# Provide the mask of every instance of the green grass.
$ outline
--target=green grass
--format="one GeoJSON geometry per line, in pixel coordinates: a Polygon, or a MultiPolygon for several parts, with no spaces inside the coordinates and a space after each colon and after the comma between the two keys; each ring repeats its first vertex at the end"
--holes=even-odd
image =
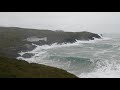
{"type": "Polygon", "coordinates": [[[24,61],[16,60],[17,59],[12,59],[4,57],[0,57],[0,78],[77,78],[75,75],[71,74],[64,70],[48,66],[39,64],[31,63],[30,65],[28,62],[24,61]]]}

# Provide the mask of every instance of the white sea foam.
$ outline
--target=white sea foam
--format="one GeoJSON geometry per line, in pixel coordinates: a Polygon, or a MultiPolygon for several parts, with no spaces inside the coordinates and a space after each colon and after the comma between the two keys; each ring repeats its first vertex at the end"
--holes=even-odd
{"type": "Polygon", "coordinates": [[[40,46],[35,44],[31,44],[36,46],[36,48],[34,50],[25,52],[20,52],[19,55],[21,55],[21,56],[16,58],[18,59],[27,60],[25,61],[29,60],[27,61],[31,62],[29,61],[34,62],[34,58],[36,57],[40,57],[38,56],[43,55],[42,57],[45,56],[45,55],[47,51],[46,50],[50,49],[61,48],[66,47],[77,46],[81,46],[82,48],[83,44],[88,43],[95,43],[99,41],[105,40],[109,40],[112,38],[105,38],[107,37],[100,39],[94,38],[94,40],[85,41],[81,40],[76,40],[76,42],[74,43],[70,43],[64,44],[66,43],[59,44],[55,43],[51,45],[44,45],[40,46]],[[28,59],[22,57],[23,54],[24,55],[26,53],[31,53],[36,54],[34,56],[28,59]]]}
{"type": "Polygon", "coordinates": [[[59,44],[55,43],[51,45],[44,45],[40,46],[35,44],[31,44],[37,46],[34,50],[25,52],[22,52],[22,51],[19,53],[18,54],[22,56],[23,55],[26,53],[35,53],[39,52],[39,53],[44,50],[56,48],[68,47],[75,46],[82,46],[82,44],[87,43],[95,43],[95,42],[103,40],[104,39],[99,39],[95,38],[95,40],[84,41],[80,40],[76,40],[76,42],[74,43],[70,43],[64,44],[66,43],[59,44]]]}
{"type": "MultiPolygon", "coordinates": [[[[105,59],[101,58],[100,59],[96,64],[97,65],[95,69],[96,70],[91,71],[93,72],[86,73],[82,73],[79,75],[77,75],[81,78],[120,78],[120,61],[119,60],[115,60],[113,59],[115,55],[112,56],[108,58],[110,59],[105,60],[107,59],[103,58],[105,59]]],[[[94,61],[93,59],[92,61],[94,61]]]]}
{"type": "MultiPolygon", "coordinates": [[[[76,42],[74,43],[70,43],[64,44],[66,43],[59,44],[55,43],[51,45],[44,45],[40,46],[35,44],[31,44],[36,46],[36,48],[34,50],[26,52],[22,52],[18,54],[22,55],[16,59],[23,60],[24,60],[30,63],[36,63],[43,64],[56,67],[64,69],[69,71],[69,70],[67,69],[71,67],[70,66],[71,62],[65,62],[63,63],[58,61],[60,60],[46,60],[48,59],[47,57],[49,56],[47,52],[47,50],[51,50],[52,48],[52,50],[57,48],[58,49],[69,47],[68,48],[79,46],[80,47],[84,47],[84,44],[93,44],[93,45],[97,43],[98,42],[107,40],[111,40],[111,38],[103,37],[101,38],[103,39],[100,39],[94,38],[94,40],[84,41],[80,40],[76,40],[76,42]],[[25,54],[26,53],[31,53],[35,55],[30,58],[24,58],[21,56],[25,54]]],[[[115,72],[113,71],[108,71],[106,70],[105,72],[101,71],[104,69],[99,69],[101,70],[98,70],[94,72],[88,73],[84,73],[80,74],[80,77],[98,77],[102,76],[100,77],[106,77],[101,75],[105,75],[103,73],[106,73],[106,75],[112,72],[115,72]],[[96,73],[96,76],[95,75],[96,73]]],[[[96,54],[98,57],[100,53],[103,54],[109,51],[106,50],[104,50],[101,52],[96,53],[96,54]]],[[[93,47],[89,47],[93,50],[95,48],[93,47]]],[[[74,74],[75,69],[74,71],[70,71],[71,72],[73,72],[74,74]]],[[[115,76],[113,75],[109,76],[111,77],[115,76]]]]}
{"type": "Polygon", "coordinates": [[[89,73],[87,74],[82,74],[78,76],[81,78],[120,78],[120,71],[108,71],[104,72],[102,71],[98,71],[96,72],[89,73]]]}
{"type": "MultiPolygon", "coordinates": [[[[35,44],[31,44],[37,46],[34,50],[33,50],[25,53],[30,53],[38,51],[50,49],[55,48],[65,47],[76,46],[80,45],[79,46],[81,45],[82,47],[82,44],[87,43],[95,43],[99,41],[105,40],[109,40],[112,38],[103,37],[102,39],[94,38],[94,40],[87,40],[89,41],[85,40],[76,40],[76,42],[74,43],[70,43],[64,44],[66,43],[59,44],[55,43],[51,45],[44,45],[40,46],[35,44]]],[[[18,53],[21,55],[22,55],[26,52],[20,52],[22,53],[18,53]]]]}
{"type": "Polygon", "coordinates": [[[95,71],[88,73],[83,73],[78,76],[81,78],[120,78],[120,65],[116,64],[115,63],[116,66],[113,65],[115,64],[108,64],[108,65],[95,70],[95,71]]]}

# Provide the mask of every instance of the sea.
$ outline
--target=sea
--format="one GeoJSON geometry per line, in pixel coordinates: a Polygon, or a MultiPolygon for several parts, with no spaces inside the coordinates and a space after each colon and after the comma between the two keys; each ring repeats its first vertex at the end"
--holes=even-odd
{"type": "MultiPolygon", "coordinates": [[[[102,39],[99,39],[95,38],[95,40],[84,41],[78,40],[74,43],[60,44],[55,43],[51,45],[44,45],[42,46],[36,45],[37,46],[34,50],[27,52],[23,52],[19,53],[21,56],[17,57],[18,60],[24,60],[30,63],[35,63],[47,65],[63,69],[79,77],[80,78],[120,78],[120,34],[105,34],[107,33],[103,34],[102,39]],[[26,53],[31,53],[35,55],[30,58],[23,58],[22,55],[25,54],[26,53]]],[[[34,45],[36,44],[32,44],[34,45]]]]}

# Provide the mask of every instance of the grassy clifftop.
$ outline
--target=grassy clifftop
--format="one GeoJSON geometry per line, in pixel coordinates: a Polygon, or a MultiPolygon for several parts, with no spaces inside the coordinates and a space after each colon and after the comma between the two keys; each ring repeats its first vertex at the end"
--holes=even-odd
{"type": "Polygon", "coordinates": [[[64,70],[56,68],[43,65],[39,64],[33,64],[35,63],[29,64],[28,62],[24,61],[19,61],[15,59],[6,58],[4,57],[0,57],[0,78],[77,78],[75,75],[71,74],[64,70]]]}

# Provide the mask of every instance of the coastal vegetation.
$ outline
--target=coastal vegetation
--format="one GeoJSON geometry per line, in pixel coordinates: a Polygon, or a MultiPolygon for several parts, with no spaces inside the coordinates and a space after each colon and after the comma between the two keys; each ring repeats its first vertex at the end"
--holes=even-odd
{"type": "Polygon", "coordinates": [[[2,57],[0,57],[0,78],[76,78],[78,77],[74,75],[67,72],[67,71],[53,67],[48,66],[39,64],[31,63],[27,63],[29,62],[14,59],[10,58],[2,57]]]}

